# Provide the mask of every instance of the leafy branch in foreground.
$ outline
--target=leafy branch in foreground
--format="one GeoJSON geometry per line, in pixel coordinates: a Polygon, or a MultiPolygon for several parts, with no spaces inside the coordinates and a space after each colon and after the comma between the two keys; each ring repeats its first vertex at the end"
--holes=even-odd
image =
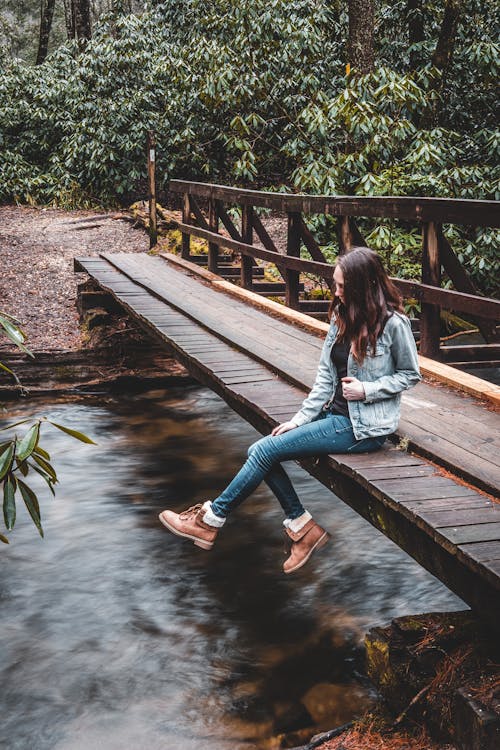
{"type": "MultiPolygon", "coordinates": [[[[39,533],[43,537],[40,509],[37,495],[29,485],[24,481],[31,471],[38,473],[46,482],[51,492],[55,495],[54,486],[58,481],[56,472],[51,462],[50,454],[40,446],[39,442],[42,423],[48,423],[59,430],[84,443],[95,444],[89,437],[82,433],[42,417],[32,424],[24,435],[20,438],[16,435],[12,438],[0,444],[0,480],[3,484],[3,511],[5,526],[9,532],[13,529],[16,519],[16,497],[19,493],[39,533]]],[[[31,422],[28,418],[0,429],[0,432],[31,422]]],[[[0,534],[0,540],[8,544],[8,539],[4,534],[0,534]]]]}
{"type": "MultiPolygon", "coordinates": [[[[39,474],[46,482],[51,492],[55,495],[54,486],[58,481],[56,472],[52,464],[50,455],[39,443],[42,423],[47,423],[70,436],[84,443],[95,444],[95,442],[83,433],[52,421],[42,416],[33,423],[20,439],[16,434],[11,438],[0,443],[0,481],[3,485],[3,513],[6,530],[10,531],[14,528],[16,517],[16,496],[20,495],[39,533],[43,537],[40,508],[38,498],[33,489],[24,481],[31,471],[39,474]]],[[[4,333],[17,347],[30,356],[35,357],[25,346],[26,336],[19,326],[19,322],[14,316],[1,312],[0,317],[0,333],[4,333]]],[[[0,433],[28,423],[32,418],[27,418],[0,428],[0,433]]],[[[12,375],[20,383],[15,373],[0,361],[0,369],[12,375]]],[[[0,532],[0,541],[9,544],[9,539],[0,532]]]]}

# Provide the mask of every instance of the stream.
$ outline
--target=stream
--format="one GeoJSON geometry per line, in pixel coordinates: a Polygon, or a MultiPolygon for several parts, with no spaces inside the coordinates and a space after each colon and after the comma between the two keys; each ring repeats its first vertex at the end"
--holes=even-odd
{"type": "Polygon", "coordinates": [[[464,608],[463,603],[392,543],[294,463],[288,466],[303,503],[332,534],[332,541],[294,576],[283,576],[282,509],[264,485],[230,518],[210,553],[169,534],[157,520],[163,508],[178,510],[216,496],[232,477],[258,433],[209,390],[193,386],[134,395],[100,396],[54,402],[35,400],[9,405],[2,422],[42,415],[89,434],[99,445],[85,445],[46,425],[40,443],[51,455],[60,480],[54,500],[37,481],[46,537],[41,540],[25,509],[18,504],[18,518],[9,546],[1,545],[0,704],[1,708],[0,747],[12,750],[239,750],[272,746],[269,737],[311,724],[328,729],[358,716],[374,697],[364,675],[362,637],[368,628],[404,614],[464,608]]]}

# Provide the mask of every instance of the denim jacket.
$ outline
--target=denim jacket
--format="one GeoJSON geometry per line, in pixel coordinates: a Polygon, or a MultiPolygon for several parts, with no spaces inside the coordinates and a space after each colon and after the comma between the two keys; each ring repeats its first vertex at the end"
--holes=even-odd
{"type": "MultiPolygon", "coordinates": [[[[391,434],[397,429],[400,415],[401,392],[415,385],[421,378],[416,347],[408,318],[399,313],[393,313],[386,323],[384,330],[377,340],[374,357],[369,347],[363,363],[359,364],[350,352],[348,358],[347,375],[358,379],[363,385],[365,393],[365,400],[348,401],[348,409],[355,437],[359,440],[366,438],[391,434]]],[[[304,401],[300,410],[291,420],[299,426],[314,420],[333,399],[338,378],[336,368],[331,358],[331,351],[337,335],[337,327],[333,319],[323,346],[315,382],[309,395],[304,401]]]]}

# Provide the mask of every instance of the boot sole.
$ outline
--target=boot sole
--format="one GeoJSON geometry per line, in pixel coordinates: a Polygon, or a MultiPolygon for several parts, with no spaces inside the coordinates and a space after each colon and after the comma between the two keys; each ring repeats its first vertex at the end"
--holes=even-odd
{"type": "Polygon", "coordinates": [[[213,542],[205,541],[186,533],[181,532],[177,529],[171,525],[164,519],[162,514],[159,514],[159,519],[162,524],[170,531],[174,534],[180,537],[186,538],[192,541],[197,546],[201,548],[206,550],[210,550],[213,546],[213,542]]]}
{"type": "Polygon", "coordinates": [[[292,568],[284,571],[285,574],[289,574],[294,572],[299,569],[306,564],[309,559],[314,551],[318,550],[327,544],[327,543],[330,538],[330,534],[325,531],[324,533],[310,550],[307,556],[304,558],[296,565],[292,568]]]}

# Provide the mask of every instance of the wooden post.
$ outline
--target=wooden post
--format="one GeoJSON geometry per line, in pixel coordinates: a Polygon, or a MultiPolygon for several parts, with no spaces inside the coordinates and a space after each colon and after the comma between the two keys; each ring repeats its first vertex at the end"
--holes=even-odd
{"type": "Polygon", "coordinates": [[[147,138],[147,154],[148,178],[149,200],[149,227],[150,249],[154,247],[157,243],[157,223],[156,200],[155,165],[155,136],[153,131],[148,131],[147,138]]]}
{"type": "Polygon", "coordinates": [[[354,218],[346,215],[338,216],[337,229],[337,235],[340,255],[347,253],[354,247],[365,246],[366,244],[364,239],[358,228],[354,218]]]}
{"type": "Polygon", "coordinates": [[[338,217],[337,224],[337,236],[339,248],[339,255],[343,255],[351,249],[352,245],[352,240],[349,223],[349,217],[345,215],[338,217]]]}
{"type": "MultiPolygon", "coordinates": [[[[217,244],[213,243],[208,243],[208,270],[214,273],[218,273],[218,258],[219,248],[217,244]]],[[[209,214],[209,223],[210,231],[214,232],[218,232],[219,226],[219,220],[216,203],[215,199],[210,198],[208,202],[209,214]]]]}
{"type": "MultiPolygon", "coordinates": [[[[253,244],[253,206],[249,205],[242,205],[242,223],[241,227],[242,241],[249,245],[253,244]]],[[[251,256],[241,254],[241,284],[243,288],[251,290],[253,282],[252,273],[253,260],[251,256]]]]}
{"type": "MultiPolygon", "coordinates": [[[[191,212],[189,194],[185,193],[183,197],[182,220],[183,224],[191,224],[191,212]]],[[[181,257],[186,260],[190,260],[190,235],[182,232],[182,242],[181,257]]]]}
{"type": "MultiPolygon", "coordinates": [[[[422,232],[422,283],[440,287],[441,281],[441,266],[439,248],[439,235],[442,227],[434,222],[423,223],[422,232]]],[[[420,326],[420,351],[422,355],[435,359],[440,359],[440,307],[434,304],[422,303],[420,326]]]]}
{"type": "MultiPolygon", "coordinates": [[[[301,212],[288,212],[287,254],[287,256],[296,257],[300,257],[301,229],[301,212]]],[[[294,270],[286,269],[285,273],[286,293],[286,297],[285,301],[287,306],[293,309],[299,309],[299,272],[294,270]]]]}

